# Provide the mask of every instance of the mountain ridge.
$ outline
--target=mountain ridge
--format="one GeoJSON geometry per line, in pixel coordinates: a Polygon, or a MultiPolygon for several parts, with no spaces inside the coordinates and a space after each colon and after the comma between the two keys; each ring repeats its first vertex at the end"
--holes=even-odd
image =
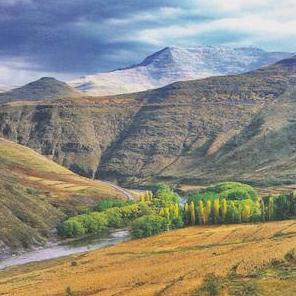
{"type": "Polygon", "coordinates": [[[25,100],[30,100],[30,101],[53,98],[59,96],[62,97],[67,97],[78,96],[80,95],[78,91],[72,88],[64,82],[59,81],[52,77],[43,77],[35,81],[29,83],[25,85],[11,90],[7,92],[0,93],[0,102],[18,101],[25,100]]]}
{"type": "Polygon", "coordinates": [[[201,46],[194,48],[190,48],[166,47],[146,57],[141,63],[128,67],[118,69],[108,72],[88,75],[78,79],[68,82],[71,86],[91,95],[112,95],[136,92],[162,87],[177,81],[182,81],[205,78],[207,77],[242,73],[254,70],[264,65],[268,65],[287,57],[289,57],[293,54],[280,52],[267,52],[261,49],[255,48],[238,48],[234,49],[226,47],[201,46]]]}
{"type": "Polygon", "coordinates": [[[108,180],[122,185],[137,187],[163,181],[175,183],[184,182],[204,183],[236,179],[240,176],[245,181],[264,183],[296,182],[296,177],[288,171],[294,166],[293,153],[294,141],[292,136],[294,128],[289,121],[293,116],[294,108],[290,108],[289,120],[284,115],[272,115],[285,107],[286,102],[293,106],[294,88],[296,84],[296,57],[291,58],[244,74],[214,77],[197,80],[176,82],[162,88],[126,95],[102,97],[59,98],[27,104],[9,103],[1,106],[0,115],[0,135],[30,147],[83,176],[108,180]],[[291,140],[285,149],[280,150],[279,157],[290,160],[290,166],[287,161],[281,175],[266,170],[262,176],[253,173],[264,168],[265,164],[272,165],[274,156],[270,151],[279,151],[278,143],[282,139],[291,140]],[[260,156],[262,142],[268,135],[261,131],[264,125],[259,122],[273,122],[277,124],[281,120],[284,128],[273,138],[269,140],[271,150],[260,156]],[[246,175],[239,170],[241,158],[245,159],[246,175]],[[273,113],[270,111],[262,117],[260,113],[275,105],[279,106],[273,113]]]}

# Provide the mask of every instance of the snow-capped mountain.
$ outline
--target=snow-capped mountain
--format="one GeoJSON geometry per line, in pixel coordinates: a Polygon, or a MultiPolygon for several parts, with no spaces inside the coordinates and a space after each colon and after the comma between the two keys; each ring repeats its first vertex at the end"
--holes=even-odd
{"type": "Polygon", "coordinates": [[[194,48],[183,48],[167,47],[147,57],[139,64],[127,68],[114,70],[114,71],[85,76],[67,83],[83,92],[86,92],[92,95],[110,95],[136,92],[161,87],[174,82],[203,78],[213,76],[241,73],[256,69],[262,66],[274,63],[282,59],[292,56],[292,53],[280,52],[267,52],[261,49],[255,48],[237,48],[202,46],[194,48]]]}
{"type": "Polygon", "coordinates": [[[9,91],[9,90],[13,88],[12,86],[4,85],[5,84],[0,84],[0,93],[9,91]]]}

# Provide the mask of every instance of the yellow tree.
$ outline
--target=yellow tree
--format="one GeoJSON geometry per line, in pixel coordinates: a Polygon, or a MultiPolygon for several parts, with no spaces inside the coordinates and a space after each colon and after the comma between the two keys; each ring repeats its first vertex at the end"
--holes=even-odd
{"type": "Polygon", "coordinates": [[[222,220],[223,224],[224,223],[226,222],[227,208],[227,202],[225,198],[222,200],[221,208],[222,220]]]}
{"type": "Polygon", "coordinates": [[[211,200],[209,198],[206,203],[205,212],[204,210],[205,214],[204,212],[205,219],[205,223],[208,224],[210,219],[211,209],[212,208],[211,204],[211,200]]]}
{"type": "Polygon", "coordinates": [[[198,210],[199,224],[205,224],[205,221],[204,208],[202,200],[199,200],[198,203],[198,210]]]}
{"type": "Polygon", "coordinates": [[[178,204],[176,203],[174,206],[174,214],[175,218],[179,218],[180,214],[180,209],[178,204]]]}
{"type": "Polygon", "coordinates": [[[190,221],[192,225],[194,225],[196,221],[195,214],[195,208],[193,200],[190,204],[189,209],[190,207],[190,221]]]}
{"type": "Polygon", "coordinates": [[[249,221],[251,214],[251,207],[249,203],[250,202],[246,202],[243,207],[242,212],[242,221],[245,222],[249,222],[249,221]]]}
{"type": "Polygon", "coordinates": [[[185,223],[188,225],[190,222],[190,212],[188,203],[186,203],[184,207],[184,209],[185,223]]]}
{"type": "Polygon", "coordinates": [[[214,222],[216,225],[219,221],[219,214],[220,206],[220,202],[218,198],[217,197],[214,201],[214,222]]]}

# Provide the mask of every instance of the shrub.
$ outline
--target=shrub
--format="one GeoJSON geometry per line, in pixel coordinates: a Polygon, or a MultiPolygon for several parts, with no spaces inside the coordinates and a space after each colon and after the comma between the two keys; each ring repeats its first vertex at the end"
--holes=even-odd
{"type": "Polygon", "coordinates": [[[212,273],[211,274],[207,274],[204,280],[202,285],[198,291],[195,295],[204,296],[216,296],[220,295],[223,289],[222,281],[219,277],[212,273]]]}
{"type": "Polygon", "coordinates": [[[84,235],[86,231],[82,224],[74,217],[69,219],[64,222],[63,223],[60,228],[59,231],[60,234],[65,237],[72,237],[84,235]]]}
{"type": "Polygon", "coordinates": [[[132,201],[125,200],[113,199],[104,199],[98,202],[97,203],[94,209],[96,211],[101,212],[106,210],[110,208],[119,207],[123,207],[135,203],[132,201]]]}
{"type": "Polygon", "coordinates": [[[121,211],[120,213],[120,208],[111,208],[107,210],[104,213],[106,217],[108,226],[113,227],[120,227],[124,226],[124,222],[122,218],[121,211]]]}
{"type": "Polygon", "coordinates": [[[167,230],[167,220],[163,217],[153,214],[155,215],[150,215],[141,217],[136,219],[132,224],[132,236],[136,238],[139,238],[146,237],[160,233],[166,230],[167,230]]]}
{"type": "Polygon", "coordinates": [[[296,262],[296,248],[295,248],[291,250],[285,255],[285,259],[290,262],[296,262]]]}

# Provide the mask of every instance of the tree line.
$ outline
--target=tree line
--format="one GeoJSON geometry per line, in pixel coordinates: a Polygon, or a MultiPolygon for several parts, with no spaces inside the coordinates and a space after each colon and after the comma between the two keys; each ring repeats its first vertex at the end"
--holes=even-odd
{"type": "Polygon", "coordinates": [[[296,216],[296,194],[292,193],[283,195],[276,195],[260,198],[254,188],[248,185],[235,182],[226,182],[211,186],[205,189],[190,195],[184,205],[180,205],[180,197],[169,186],[162,184],[158,185],[157,189],[152,195],[152,192],[144,192],[138,201],[108,200],[102,200],[93,209],[86,213],[71,217],[62,223],[59,228],[59,233],[65,237],[75,237],[93,233],[100,234],[110,228],[117,228],[129,226],[134,237],[139,238],[149,236],[173,229],[182,227],[185,225],[199,225],[262,222],[266,221],[287,219],[296,216]]]}

